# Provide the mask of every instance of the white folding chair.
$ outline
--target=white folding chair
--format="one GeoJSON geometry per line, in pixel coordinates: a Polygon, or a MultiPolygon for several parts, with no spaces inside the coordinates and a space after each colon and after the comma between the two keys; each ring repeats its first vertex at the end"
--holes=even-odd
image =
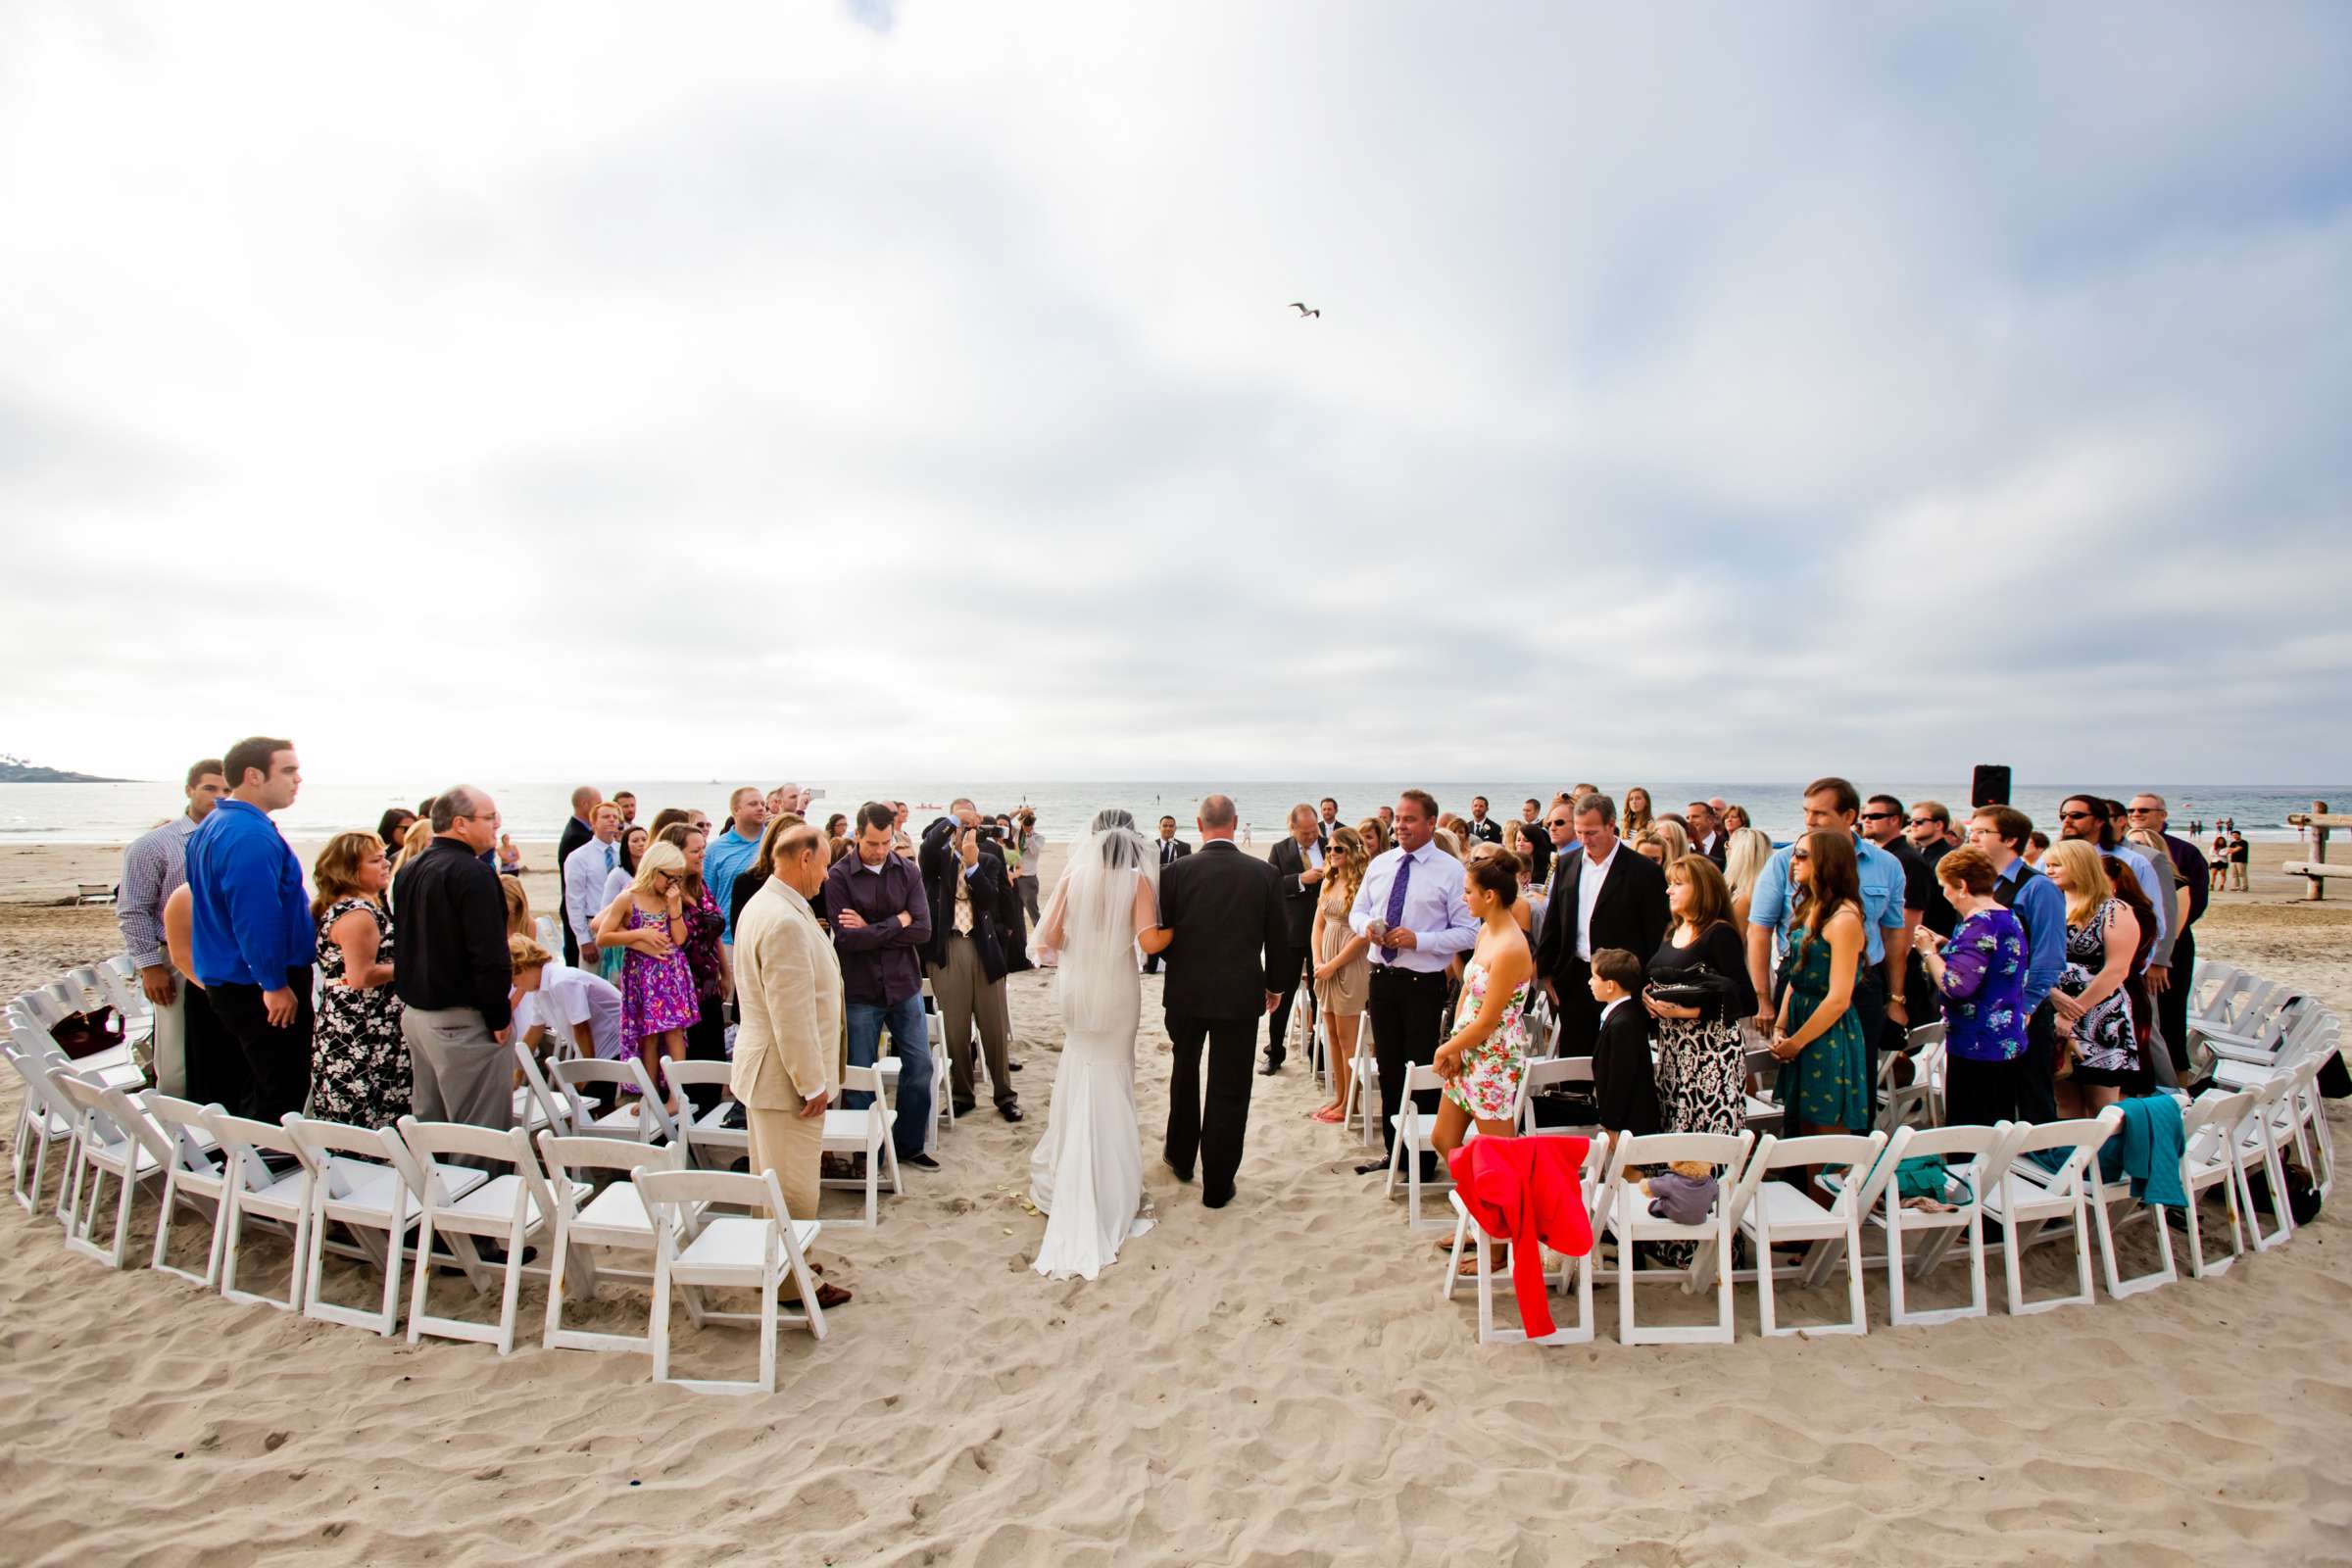
{"type": "Polygon", "coordinates": [[[1999,1221],[2009,1314],[2015,1316],[2093,1301],[2087,1166],[2122,1122],[2121,1107],[2110,1104],[2095,1118],[2080,1118],[2039,1125],[2011,1124],[2001,1176],[1980,1196],[1987,1217],[1999,1221]],[[2022,1252],[2053,1221],[2068,1221],[2076,1254],[2078,1290],[2071,1295],[2027,1303],[2023,1293],[2022,1252]],[[2054,1169],[2037,1162],[2033,1178],[2020,1173],[2020,1163],[2044,1151],[2062,1156],[2054,1169]]]}
{"type": "Polygon", "coordinates": [[[145,1109],[174,1150],[174,1158],[167,1166],[151,1267],[212,1290],[218,1286],[226,1232],[225,1220],[233,1153],[221,1146],[211,1119],[222,1109],[218,1105],[202,1105],[153,1090],[144,1097],[145,1109]],[[202,1275],[166,1262],[175,1206],[184,1203],[211,1221],[206,1265],[202,1275]]]}
{"type": "Polygon", "coordinates": [[[121,1270],[126,1258],[128,1228],[138,1185],[163,1174],[169,1160],[168,1146],[158,1149],[158,1139],[144,1136],[144,1112],[123,1102],[120,1092],[72,1070],[51,1066],[47,1071],[53,1101],[62,1100],[71,1109],[75,1121],[75,1153],[71,1165],[66,1245],[72,1250],[121,1270]],[[111,1247],[101,1247],[91,1239],[109,1176],[119,1183],[115,1231],[111,1247]],[[88,1202],[83,1201],[84,1180],[88,1183],[88,1202]]]}
{"type": "Polygon", "coordinates": [[[2184,1108],[2180,1180],[2189,1197],[2185,1220],[2190,1251],[2189,1268],[2192,1280],[2225,1274],[2245,1249],[2244,1216],[2250,1212],[2251,1201],[2235,1148],[2236,1132],[2254,1112],[2255,1096],[2249,1090],[2232,1094],[2211,1093],[2201,1096],[2184,1108]],[[2217,1186],[2223,1191],[2230,1224],[2230,1255],[2208,1263],[2203,1250],[2199,1200],[2204,1193],[2217,1186]]]}
{"type": "Polygon", "coordinates": [[[819,1342],[825,1334],[823,1312],[805,1252],[821,1231],[820,1221],[791,1219],[774,1174],[647,1169],[633,1177],[658,1233],[652,1324],[653,1380],[706,1393],[774,1393],[777,1327],[784,1322],[805,1325],[819,1342]],[[758,1313],[703,1311],[701,1321],[756,1324],[760,1334],[760,1376],[756,1382],[673,1379],[669,1375],[669,1294],[673,1287],[757,1289],[760,1303],[758,1313]],[[787,1276],[797,1284],[802,1311],[790,1315],[780,1311],[777,1295],[787,1276]],[[715,1204],[743,1207],[746,1215],[712,1214],[715,1204]]]}
{"type": "Polygon", "coordinates": [[[1743,1131],[1737,1135],[1691,1133],[1620,1136],[1614,1141],[1598,1211],[1606,1218],[1601,1230],[1616,1241],[1620,1344],[1733,1343],[1734,1331],[1731,1268],[1733,1213],[1756,1135],[1743,1131]],[[1687,1226],[1649,1213],[1636,1167],[1668,1164],[1678,1161],[1703,1161],[1719,1167],[1720,1191],[1710,1218],[1687,1226]],[[1690,1294],[1711,1262],[1718,1298],[1718,1320],[1713,1325],[1642,1326],[1635,1318],[1635,1289],[1641,1283],[1675,1281],[1690,1294]],[[1636,1257],[1641,1242],[1683,1241],[1699,1243],[1699,1252],[1689,1269],[1640,1270],[1636,1257]]]}
{"type": "Polygon", "coordinates": [[[921,984],[921,994],[924,1009],[926,1038],[933,1057],[934,1118],[943,1118],[946,1126],[952,1130],[956,1119],[951,1082],[951,1056],[947,1046],[944,1015],[937,1003],[932,983],[927,977],[921,984]]]}
{"type": "Polygon", "coordinates": [[[677,1126],[642,1059],[632,1057],[619,1061],[584,1058],[552,1061],[555,1084],[564,1101],[564,1115],[572,1134],[626,1139],[643,1143],[678,1141],[677,1126]],[[584,1086],[611,1085],[616,1093],[613,1108],[599,1113],[580,1092],[584,1086]]]}
{"type": "MultiPolygon", "coordinates": [[[[1994,1126],[1898,1127],[1855,1198],[1864,1224],[1884,1235],[1891,1326],[1936,1325],[1988,1314],[1983,1194],[2005,1173],[2009,1122],[1994,1126]],[[1954,1242],[1965,1236],[1970,1300],[1959,1307],[1914,1310],[1907,1305],[1908,1282],[1921,1280],[1941,1263],[1954,1242]],[[1898,1169],[1905,1160],[1928,1157],[1943,1160],[1947,1173],[1936,1200],[1949,1206],[1940,1211],[1905,1207],[1898,1169]],[[1922,1236],[1916,1251],[1906,1238],[1922,1236]]],[[[1851,1177],[1825,1176],[1832,1187],[1850,1184],[1851,1177]]]]}
{"type": "MultiPolygon", "coordinates": [[[[749,1158],[749,1127],[727,1126],[727,1116],[736,1103],[722,1095],[707,1111],[696,1112],[689,1093],[676,1122],[690,1163],[721,1171],[749,1158]]],[[[730,1083],[731,1064],[724,1061],[690,1060],[669,1063],[666,1069],[670,1083],[684,1094],[696,1087],[725,1090],[730,1083]]]]}
{"type": "Polygon", "coordinates": [[[2234,1156],[2240,1172],[2241,1192],[2246,1200],[2245,1225],[2254,1250],[2267,1251],[2290,1240],[2295,1227],[2285,1190],[2284,1162],[2277,1133],[2277,1112],[2293,1091],[2290,1076],[2275,1076],[2244,1091],[2251,1097],[2247,1113],[2233,1133],[2234,1156]],[[2258,1169],[2265,1182],[2273,1223],[2266,1231],[2252,1194],[2252,1178],[2258,1169]]]}
{"type": "MultiPolygon", "coordinates": [[[[2097,1240],[2103,1276],[2109,1295],[2116,1299],[2137,1295],[2174,1282],[2178,1277],[2170,1236],[2170,1226],[2159,1206],[2144,1203],[2132,1197],[2128,1180],[2111,1185],[2106,1182],[2096,1152],[2085,1164],[2086,1200],[2097,1240]],[[2122,1277],[2114,1235],[2116,1227],[2134,1219],[2151,1220],[2161,1261],[2156,1268],[2130,1278],[2122,1277]],[[2120,1217],[2114,1212],[2119,1206],[2125,1210],[2120,1217]]],[[[2030,1180],[2039,1172],[2031,1164],[2022,1169],[2030,1180]]]]}
{"type": "MultiPolygon", "coordinates": [[[[371,1329],[383,1337],[394,1333],[400,1309],[400,1288],[409,1232],[417,1224],[427,1175],[395,1128],[368,1129],[290,1115],[283,1125],[313,1170],[302,1312],[310,1318],[371,1329]],[[385,1277],[380,1301],[372,1311],[323,1300],[321,1290],[327,1225],[341,1224],[358,1239],[367,1255],[380,1262],[385,1277]],[[379,1234],[385,1239],[380,1252],[369,1239],[379,1234]]],[[[488,1178],[483,1170],[435,1162],[431,1169],[453,1200],[472,1192],[488,1178]]],[[[433,1267],[429,1251],[416,1259],[420,1270],[433,1267]]],[[[464,1252],[471,1252],[470,1241],[462,1243],[464,1252]]]]}
{"type": "Polygon", "coordinates": [[[237,1117],[208,1106],[205,1117],[208,1128],[220,1143],[226,1197],[220,1225],[224,1234],[219,1287],[225,1300],[291,1311],[300,1311],[309,1248],[311,1200],[318,1169],[284,1125],[237,1117]],[[258,1220],[288,1237],[292,1245],[286,1297],[280,1298],[240,1289],[237,1279],[245,1224],[258,1220]],[[292,1162],[293,1169],[272,1168],[263,1156],[266,1151],[292,1162]]]}
{"type": "Polygon", "coordinates": [[[1561,1085],[1592,1083],[1592,1060],[1590,1056],[1530,1058],[1525,1063],[1513,1118],[1520,1136],[1569,1135],[1590,1137],[1599,1131],[1596,1125],[1546,1127],[1539,1125],[1536,1118],[1536,1097],[1544,1090],[1561,1085]]]}
{"type": "Polygon", "coordinates": [[[1740,1200],[1733,1221],[1754,1250],[1761,1332],[1766,1336],[1867,1334],[1860,1242],[1858,1174],[1872,1171],[1887,1141],[1886,1133],[1875,1131],[1867,1136],[1840,1134],[1780,1139],[1767,1135],[1757,1144],[1740,1185],[1740,1200]],[[1812,1243],[1804,1261],[1786,1269],[1787,1276],[1816,1283],[1842,1254],[1848,1276],[1848,1313],[1844,1322],[1782,1327],[1777,1322],[1775,1280],[1785,1271],[1775,1263],[1773,1250],[1780,1241],[1812,1243]],[[1844,1166],[1848,1180],[1832,1189],[1833,1200],[1826,1206],[1798,1184],[1768,1179],[1774,1171],[1824,1165],[1844,1166]]]}
{"type": "Polygon", "coordinates": [[[821,1186],[864,1189],[863,1222],[836,1221],[840,1225],[869,1228],[876,1226],[880,1173],[886,1162],[893,1195],[904,1193],[893,1137],[896,1115],[883,1098],[879,1076],[872,1067],[850,1065],[843,1069],[841,1089],[869,1093],[873,1098],[864,1110],[828,1109],[823,1115],[822,1152],[865,1156],[862,1176],[820,1178],[821,1186]]]}
{"type": "MultiPolygon", "coordinates": [[[[420,1261],[413,1279],[407,1340],[414,1345],[424,1335],[493,1344],[502,1357],[512,1350],[526,1246],[557,1213],[557,1201],[533,1152],[529,1135],[520,1126],[500,1130],[403,1116],[397,1126],[423,1179],[416,1246],[420,1261]],[[429,1260],[435,1234],[449,1234],[455,1251],[461,1238],[491,1238],[505,1249],[500,1312],[495,1325],[426,1313],[426,1301],[432,1271],[429,1260]],[[443,1166],[442,1156],[501,1162],[511,1167],[459,1198],[450,1194],[440,1172],[469,1167],[443,1166]]],[[[478,1290],[490,1265],[467,1269],[478,1290]]]]}
{"type": "MultiPolygon", "coordinates": [[[[682,1147],[642,1145],[594,1136],[560,1137],[544,1133],[537,1139],[556,1204],[554,1254],[551,1259],[543,1344],[550,1348],[652,1352],[652,1338],[564,1328],[563,1310],[567,1298],[593,1301],[602,1277],[651,1285],[655,1276],[650,1264],[660,1241],[642,1196],[631,1179],[637,1172],[681,1170],[687,1152],[682,1147]],[[597,1263],[599,1250],[644,1253],[650,1266],[643,1270],[621,1270],[597,1263]],[[590,1172],[620,1173],[585,1201],[590,1172]]],[[[686,1298],[691,1318],[699,1327],[704,1311],[699,1288],[687,1288],[686,1298]]]]}
{"type": "MultiPolygon", "coordinates": [[[[1443,1090],[1444,1081],[1430,1064],[1408,1062],[1399,1109],[1390,1120],[1395,1132],[1383,1196],[1394,1196],[1400,1177],[1406,1188],[1409,1230],[1445,1229],[1444,1218],[1422,1219],[1424,1182],[1421,1175],[1422,1155],[1434,1155],[1435,1114],[1420,1111],[1413,1098],[1418,1093],[1443,1090]]],[[[1450,1188],[1451,1179],[1441,1163],[1435,1185],[1450,1188]]]]}
{"type": "Polygon", "coordinates": [[[1941,1073],[1945,1025],[1938,1021],[1908,1030],[1904,1052],[1885,1054],[1881,1066],[1884,1083],[1884,1099],[1878,1126],[1888,1133],[1903,1125],[1933,1126],[1941,1120],[1935,1090],[1941,1073]],[[1896,1061],[1908,1060],[1912,1074],[1908,1083],[1897,1083],[1896,1061]]]}
{"type": "Polygon", "coordinates": [[[2192,1036],[2214,1052],[2212,1078],[2218,1086],[2231,1090],[2251,1088],[2293,1070],[2303,1059],[2317,1052],[2337,1030],[2333,1013],[2307,999],[2277,1010],[2257,1034],[2241,1038],[2192,1030],[2192,1036]]]}
{"type": "MultiPolygon", "coordinates": [[[[51,1148],[64,1145],[63,1163],[70,1169],[78,1118],[74,1107],[52,1091],[42,1058],[26,1054],[11,1044],[0,1044],[0,1052],[24,1088],[13,1147],[14,1193],[18,1203],[28,1213],[37,1213],[51,1148]],[[30,1163],[30,1184],[25,1177],[30,1163]]],[[[62,1219],[65,1212],[65,1174],[63,1170],[53,1206],[62,1219]]]]}
{"type": "Polygon", "coordinates": [[[2308,1050],[2287,1073],[2287,1086],[2273,1111],[2273,1136],[2282,1149],[2291,1141],[2297,1157],[2323,1201],[2331,1192],[2333,1165],[2332,1143],[2318,1078],[2328,1062],[2335,1058],[2339,1051],[2331,1033],[2324,1037],[2316,1048],[2308,1050]]]}
{"type": "MultiPolygon", "coordinates": [[[[1489,1244],[1500,1245],[1504,1239],[1491,1237],[1474,1220],[1458,1191],[1447,1194],[1455,1216],[1454,1242],[1447,1261],[1443,1297],[1450,1301],[1459,1281],[1459,1260],[1466,1241],[1477,1250],[1478,1331],[1480,1343],[1586,1344],[1594,1338],[1592,1252],[1572,1258],[1562,1256],[1555,1287],[1566,1295],[1573,1276],[1576,1304],[1575,1319],[1564,1325],[1557,1323],[1552,1334],[1531,1339],[1525,1328],[1499,1330],[1494,1323],[1494,1280],[1489,1244]]],[[[1608,1135],[1603,1132],[1589,1140],[1579,1178],[1589,1220],[1608,1189],[1602,1178],[1608,1161],[1608,1135]]],[[[1554,1289],[1556,1275],[1545,1273],[1545,1289],[1554,1289]]]]}
{"type": "Polygon", "coordinates": [[[1379,1069],[1367,1015],[1360,1019],[1354,1052],[1351,1057],[1351,1103],[1344,1109],[1343,1128],[1353,1126],[1358,1130],[1363,1144],[1369,1149],[1381,1143],[1378,1120],[1381,1099],[1379,1089],[1379,1069]]]}

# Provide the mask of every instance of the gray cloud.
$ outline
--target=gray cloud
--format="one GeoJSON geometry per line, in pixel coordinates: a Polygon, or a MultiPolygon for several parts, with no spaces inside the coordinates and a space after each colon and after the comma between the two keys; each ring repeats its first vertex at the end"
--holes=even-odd
{"type": "Polygon", "coordinates": [[[0,139],[50,153],[5,166],[0,318],[0,507],[40,503],[0,610],[38,636],[12,676],[10,748],[127,771],[266,713],[301,712],[313,764],[363,775],[428,754],[483,775],[667,762],[699,774],[789,752],[804,771],[1113,775],[1926,773],[1997,755],[2034,776],[2309,777],[2352,760],[2339,726],[2312,726],[2309,695],[2352,674],[2341,615],[2295,612],[2352,589],[2341,412],[2352,399],[2352,122],[2339,88],[2352,19],[2328,7],[1867,15],[1832,6],[1677,18],[1531,5],[1481,22],[1401,4],[1077,13],[868,4],[826,14],[741,9],[695,32],[598,47],[624,12],[588,6],[561,44],[496,13],[426,24],[399,9],[246,23],[133,6],[110,39],[56,17],[19,19],[0,82],[73,80],[75,92],[0,92],[0,139]],[[328,653],[364,624],[405,662],[361,706],[328,653]],[[326,46],[372,66],[328,89],[279,66],[326,46]],[[157,698],[153,729],[93,732],[89,711],[157,698]]]}

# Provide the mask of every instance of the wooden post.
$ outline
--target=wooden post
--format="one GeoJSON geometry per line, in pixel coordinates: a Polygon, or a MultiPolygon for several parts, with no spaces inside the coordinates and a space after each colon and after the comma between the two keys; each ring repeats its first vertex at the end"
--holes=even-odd
{"type": "MultiPolygon", "coordinates": [[[[2329,830],[2321,820],[2329,808],[2325,801],[2314,801],[2312,805],[2313,823],[2310,829],[2311,845],[2308,859],[2324,862],[2327,858],[2326,851],[2329,830]]],[[[2308,887],[2306,902],[2319,902],[2325,898],[2325,877],[2320,875],[2307,876],[2308,887]]]]}

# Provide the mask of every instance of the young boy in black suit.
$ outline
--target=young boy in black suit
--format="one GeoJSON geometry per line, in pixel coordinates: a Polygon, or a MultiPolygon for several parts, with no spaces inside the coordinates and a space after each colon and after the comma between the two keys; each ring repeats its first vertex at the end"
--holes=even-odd
{"type": "Polygon", "coordinates": [[[1632,1003],[1632,994],[1642,984],[1642,962],[1629,951],[1614,948],[1595,951],[1592,959],[1590,991],[1602,1009],[1592,1063],[1599,1123],[1612,1134],[1655,1134],[1662,1130],[1648,1041],[1648,1023],[1645,1009],[1632,1003]]]}

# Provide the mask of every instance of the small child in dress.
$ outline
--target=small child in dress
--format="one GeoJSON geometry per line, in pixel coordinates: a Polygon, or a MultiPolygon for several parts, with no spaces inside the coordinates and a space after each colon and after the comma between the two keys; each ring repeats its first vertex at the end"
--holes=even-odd
{"type": "Polygon", "coordinates": [[[1665,1172],[1654,1175],[1642,1182],[1642,1195],[1650,1199],[1649,1215],[1684,1225],[1703,1223],[1712,1208],[1720,1189],[1711,1164],[1704,1161],[1673,1161],[1665,1172]]]}

